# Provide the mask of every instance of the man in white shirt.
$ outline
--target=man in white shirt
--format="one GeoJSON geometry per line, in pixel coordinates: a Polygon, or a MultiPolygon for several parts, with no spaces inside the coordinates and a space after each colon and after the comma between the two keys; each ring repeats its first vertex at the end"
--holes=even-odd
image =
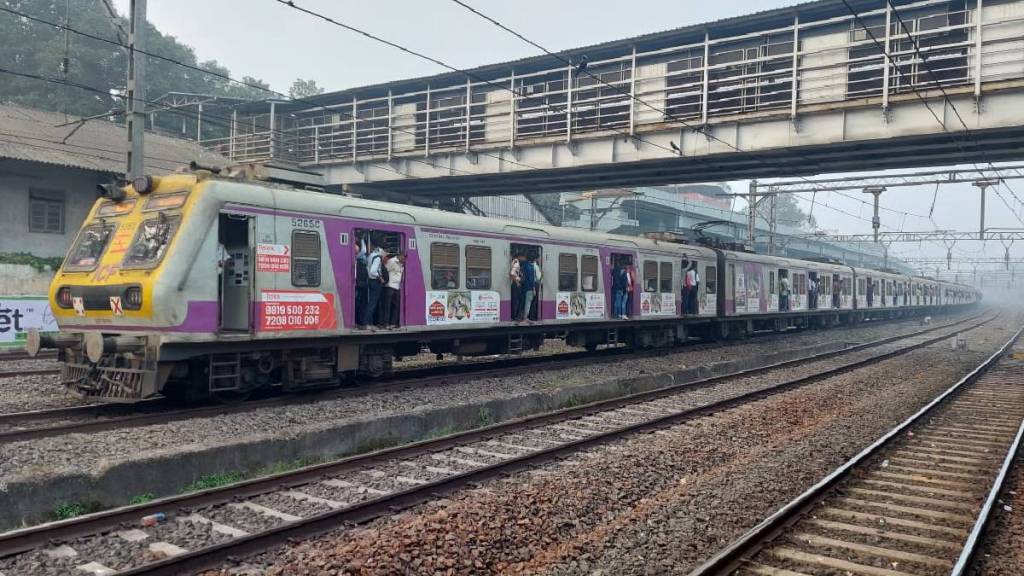
{"type": "Polygon", "coordinates": [[[398,328],[400,324],[400,311],[401,301],[400,292],[406,257],[406,253],[401,253],[388,259],[385,267],[388,273],[388,282],[384,289],[380,323],[390,328],[398,328]]]}
{"type": "Polygon", "coordinates": [[[521,261],[524,257],[520,254],[514,254],[509,270],[511,309],[511,319],[518,320],[523,303],[522,278],[521,261]]]}

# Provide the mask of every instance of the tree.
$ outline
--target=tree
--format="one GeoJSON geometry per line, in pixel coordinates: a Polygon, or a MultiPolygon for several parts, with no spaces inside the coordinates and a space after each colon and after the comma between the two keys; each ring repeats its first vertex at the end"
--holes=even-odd
{"type": "MultiPolygon", "coordinates": [[[[776,219],[778,223],[783,225],[811,230],[815,229],[817,225],[813,215],[809,215],[803,211],[793,194],[776,194],[776,219]]],[[[771,201],[769,197],[763,197],[758,206],[758,213],[765,219],[769,218],[770,206],[771,201]]],[[[742,212],[746,215],[746,208],[742,212]]]]}
{"type": "Polygon", "coordinates": [[[324,89],[318,86],[315,80],[306,80],[298,78],[292,84],[288,92],[290,97],[294,99],[302,99],[318,95],[324,93],[324,89]]]}
{"type": "MultiPolygon", "coordinates": [[[[39,79],[0,74],[0,100],[52,111],[64,111],[75,116],[89,116],[123,108],[124,100],[116,95],[123,93],[126,80],[127,55],[124,47],[71,33],[67,81],[80,87],[64,86],[39,79]]],[[[4,54],[4,67],[19,72],[60,80],[62,76],[60,64],[65,55],[63,30],[6,13],[0,13],[0,54],[4,54]]],[[[146,87],[148,100],[153,100],[168,92],[181,92],[258,99],[269,97],[269,86],[258,79],[244,77],[243,81],[259,88],[240,85],[213,74],[208,74],[159,58],[147,57],[146,87]]],[[[118,43],[118,27],[108,14],[101,0],[70,0],[70,28],[118,43]]],[[[147,21],[148,52],[222,75],[230,75],[228,69],[214,61],[198,62],[194,50],[172,36],[163,34],[147,21]]],[[[37,0],[0,0],[0,5],[46,21],[62,24],[66,18],[64,2],[41,2],[37,0]]],[[[157,123],[180,124],[182,117],[192,119],[194,111],[166,111],[157,116],[157,123]]],[[[209,118],[210,125],[226,124],[226,119],[209,118]]],[[[127,18],[117,17],[121,28],[128,28],[127,18]]]]}

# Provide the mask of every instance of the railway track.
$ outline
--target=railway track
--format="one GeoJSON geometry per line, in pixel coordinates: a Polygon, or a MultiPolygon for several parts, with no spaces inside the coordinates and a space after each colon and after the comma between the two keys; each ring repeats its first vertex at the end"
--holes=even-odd
{"type": "Polygon", "coordinates": [[[1024,343],[1017,342],[1024,328],[989,359],[926,406],[691,573],[690,576],[728,575],[795,576],[819,574],[851,574],[875,576],[960,575],[966,572],[1012,461],[1016,458],[1024,427],[1024,343]]]}
{"type": "MultiPolygon", "coordinates": [[[[628,355],[631,359],[665,354],[665,349],[638,351],[622,348],[610,348],[592,352],[583,351],[563,353],[556,356],[535,356],[508,358],[487,362],[434,366],[404,370],[392,381],[366,387],[334,389],[312,393],[280,396],[255,401],[181,408],[161,399],[156,399],[128,405],[112,404],[97,404],[4,414],[0,414],[0,443],[19,442],[74,433],[89,433],[240,413],[273,407],[320,402],[365,394],[405,390],[411,388],[446,384],[458,375],[467,374],[475,378],[498,377],[517,372],[528,366],[536,370],[567,368],[578,364],[599,361],[616,361],[617,357],[628,355]]],[[[920,334],[965,324],[982,317],[984,313],[915,332],[920,334]]],[[[896,336],[859,346],[876,346],[899,340],[904,336],[896,336]]],[[[690,345],[693,350],[724,345],[703,343],[690,345]]],[[[32,372],[58,374],[60,370],[32,372]]],[[[847,352],[860,349],[853,347],[838,352],[847,352]]],[[[793,362],[804,362],[810,359],[799,359],[793,362]]],[[[735,341],[724,346],[738,345],[735,341]]],[[[28,374],[24,371],[13,375],[28,374]]]]}
{"type": "Polygon", "coordinates": [[[35,370],[4,371],[0,371],[0,380],[5,379],[19,377],[41,376],[46,375],[55,375],[60,374],[61,370],[59,369],[39,369],[35,370]]]}
{"type": "Polygon", "coordinates": [[[755,400],[906,353],[948,338],[954,332],[973,329],[994,320],[990,317],[965,327],[946,326],[903,337],[902,345],[861,345],[851,359],[848,350],[820,359],[801,376],[784,378],[758,387],[740,385],[741,380],[769,372],[788,373],[793,362],[707,379],[550,413],[219,488],[126,507],[0,535],[0,572],[15,576],[23,566],[32,566],[35,574],[55,574],[88,566],[94,573],[139,574],[178,574],[203,569],[229,558],[263,550],[292,538],[319,533],[346,523],[362,522],[423,502],[466,485],[525,468],[633,433],[660,428],[755,400]],[[125,528],[145,516],[165,512],[168,521],[151,528],[125,528]]]}

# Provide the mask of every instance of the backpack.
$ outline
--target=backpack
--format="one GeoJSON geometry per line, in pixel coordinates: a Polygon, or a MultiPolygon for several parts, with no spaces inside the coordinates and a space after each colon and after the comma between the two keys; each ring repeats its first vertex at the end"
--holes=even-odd
{"type": "Polygon", "coordinates": [[[385,286],[389,281],[389,272],[386,265],[382,260],[380,265],[379,276],[382,282],[385,286]]]}

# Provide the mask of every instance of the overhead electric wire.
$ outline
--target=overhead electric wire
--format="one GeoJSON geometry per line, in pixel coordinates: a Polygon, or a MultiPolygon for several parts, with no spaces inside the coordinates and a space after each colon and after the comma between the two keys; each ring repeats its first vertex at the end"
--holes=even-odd
{"type": "MultiPolygon", "coordinates": [[[[711,134],[704,128],[691,125],[671,113],[667,110],[654,105],[647,101],[608,82],[588,69],[584,69],[583,73],[598,82],[628,97],[634,101],[662,114],[685,127],[698,131],[708,137],[724,144],[737,152],[748,152],[733,144],[711,134]]],[[[561,55],[552,51],[462,0],[450,0],[456,4],[530,45],[567,65],[572,66],[572,62],[561,55]]],[[[880,206],[882,209],[906,216],[912,216],[924,219],[921,215],[880,206]]],[[[807,178],[800,175],[800,178],[809,183],[814,183],[807,178]]],[[[276,0],[280,2],[287,3],[286,0],[276,0]]],[[[806,157],[802,157],[810,161],[814,161],[806,157]]],[[[705,66],[709,65],[705,62],[705,66]]],[[[792,89],[796,89],[795,85],[792,89]]]]}
{"type": "MultiPolygon", "coordinates": [[[[959,122],[967,135],[972,137],[976,146],[981,144],[973,136],[972,132],[946,91],[942,83],[935,74],[921,50],[918,43],[900,15],[898,10],[892,0],[886,0],[889,7],[896,18],[898,23],[910,42],[918,59],[925,68],[935,86],[941,93],[945,102],[950,106],[959,122]]],[[[1017,195],[1005,179],[1000,176],[999,180],[1006,188],[1018,203],[1024,206],[1024,202],[1017,195]]],[[[991,161],[985,161],[998,175],[998,170],[991,161]]],[[[1024,219],[1015,213],[1019,221],[1024,225],[1024,219]]],[[[981,58],[981,54],[977,54],[976,58],[981,58]]]]}

